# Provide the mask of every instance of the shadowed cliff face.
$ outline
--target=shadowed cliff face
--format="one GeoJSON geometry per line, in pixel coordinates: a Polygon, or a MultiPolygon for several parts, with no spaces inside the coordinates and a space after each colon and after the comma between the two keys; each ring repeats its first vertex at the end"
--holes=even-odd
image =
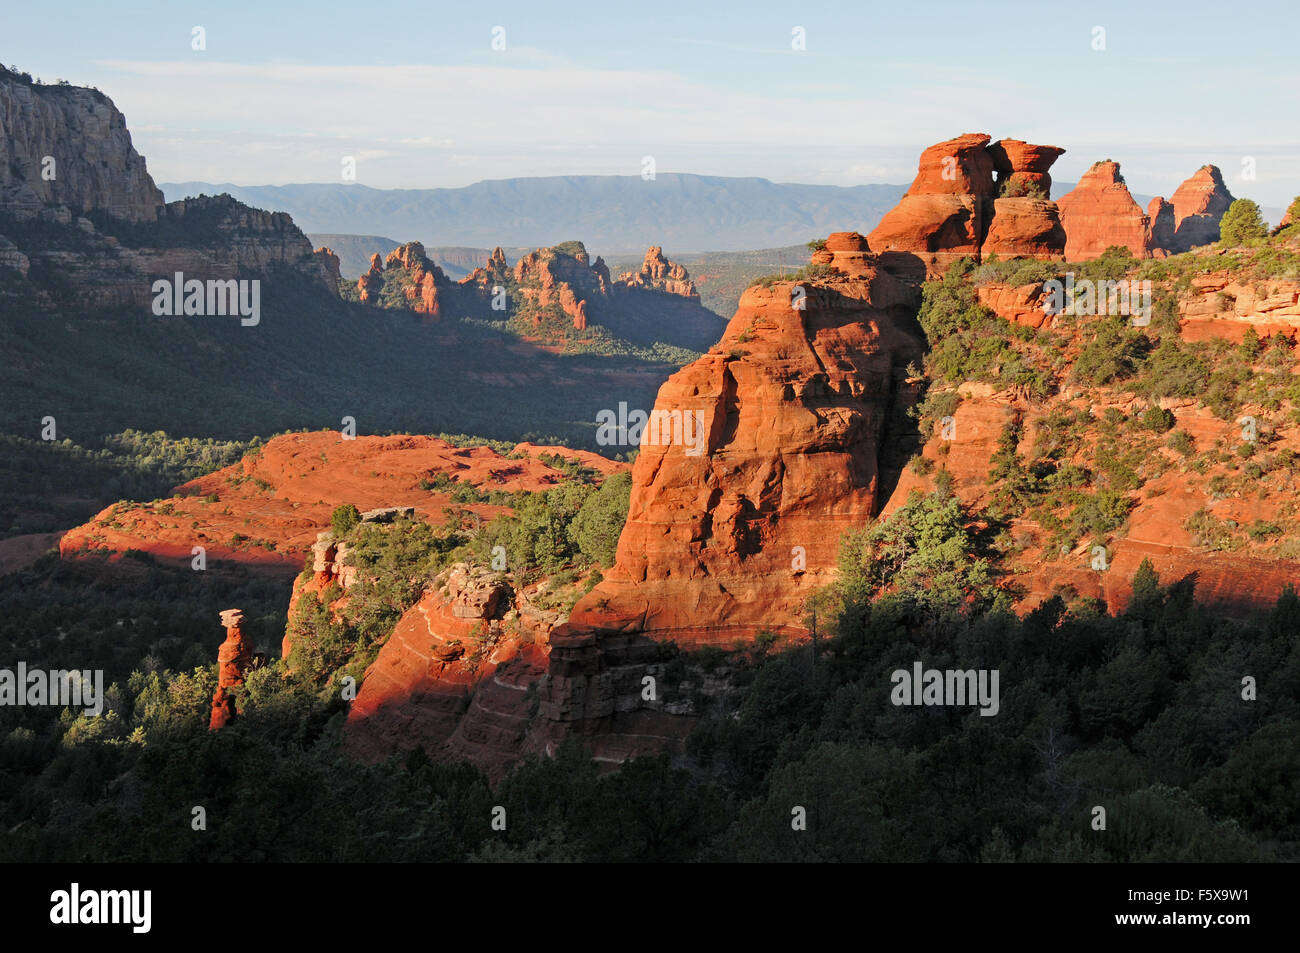
{"type": "Polygon", "coordinates": [[[145,160],[134,150],[124,117],[106,95],[82,87],[29,84],[0,67],[0,212],[22,219],[34,218],[44,206],[63,206],[77,215],[99,210],[133,223],[154,221],[165,199],[146,170],[145,160]]]}

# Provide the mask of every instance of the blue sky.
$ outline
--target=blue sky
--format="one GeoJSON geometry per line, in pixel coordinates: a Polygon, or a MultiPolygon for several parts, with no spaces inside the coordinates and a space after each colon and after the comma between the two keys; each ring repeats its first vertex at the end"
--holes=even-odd
{"type": "Polygon", "coordinates": [[[946,3],[680,3],[305,3],[105,3],[70,0],[55,7],[33,3],[6,9],[0,59],[42,77],[100,87],[125,112],[136,143],[158,181],[200,180],[248,185],[341,181],[342,156],[355,157],[358,182],[380,188],[458,186],[485,178],[586,173],[639,175],[646,155],[660,170],[843,185],[911,181],[920,148],[963,132],[980,131],[1066,147],[1052,174],[1068,182],[1098,158],[1118,159],[1133,192],[1166,195],[1205,161],[1219,164],[1232,191],[1276,207],[1300,192],[1300,58],[1294,54],[1299,14],[1294,3],[946,3]],[[206,50],[191,49],[194,26],[205,28],[206,50]],[[505,50],[492,50],[492,30],[504,27],[505,50]],[[803,27],[806,50],[791,49],[794,28],[803,27]],[[1097,27],[1104,29],[1105,50],[1094,49],[1097,27]],[[1255,179],[1242,176],[1253,158],[1255,179]]]}

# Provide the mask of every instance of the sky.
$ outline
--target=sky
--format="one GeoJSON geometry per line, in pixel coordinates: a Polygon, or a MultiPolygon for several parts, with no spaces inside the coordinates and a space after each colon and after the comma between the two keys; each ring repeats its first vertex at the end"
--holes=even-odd
{"type": "Polygon", "coordinates": [[[9,3],[1,15],[0,60],[44,79],[97,86],[120,108],[156,182],[200,181],[246,185],[344,181],[344,157],[353,158],[356,182],[379,188],[457,187],[485,179],[571,174],[640,174],[651,156],[656,171],[761,177],[781,182],[845,185],[910,182],[921,148],[968,131],[1057,145],[1068,150],[1051,171],[1058,182],[1074,181],[1094,160],[1117,159],[1133,193],[1167,195],[1203,163],[1218,164],[1232,193],[1284,208],[1300,190],[1300,58],[1294,54],[1300,7],[1295,1],[1238,3],[972,2],[637,2],[351,3],[223,0],[215,3],[64,1],[57,5],[9,3]]]}

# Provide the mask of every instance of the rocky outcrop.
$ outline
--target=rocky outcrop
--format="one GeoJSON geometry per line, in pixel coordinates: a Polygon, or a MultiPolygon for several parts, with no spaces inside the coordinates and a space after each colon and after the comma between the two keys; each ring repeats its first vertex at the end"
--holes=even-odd
{"type": "Polygon", "coordinates": [[[1094,164],[1080,179],[1075,188],[1057,202],[1066,235],[1065,255],[1070,261],[1088,260],[1098,257],[1110,246],[1125,246],[1138,258],[1151,257],[1150,220],[1130,194],[1116,162],[1105,160],[1094,164]]]}
{"type": "Polygon", "coordinates": [[[159,207],[154,222],[134,224],[105,219],[99,227],[85,219],[73,220],[65,207],[43,207],[37,215],[50,226],[27,234],[25,246],[15,251],[28,261],[29,283],[11,287],[30,296],[43,308],[68,312],[118,308],[148,311],[154,299],[153,281],[183,274],[185,280],[271,279],[287,270],[306,277],[331,296],[339,295],[327,256],[314,254],[311,243],[287,214],[253,209],[225,194],[185,199],[159,207]]]}
{"type": "Polygon", "coordinates": [[[978,302],[996,312],[999,316],[1012,323],[1037,328],[1048,326],[1052,323],[1052,317],[1049,313],[1049,296],[1041,282],[1014,287],[999,283],[978,286],[975,290],[978,302]]]}
{"type": "Polygon", "coordinates": [[[599,585],[576,605],[567,633],[638,633],[687,645],[749,638],[762,628],[793,633],[802,631],[802,602],[811,591],[828,580],[842,530],[861,525],[875,513],[880,492],[882,443],[908,363],[919,358],[923,347],[910,316],[918,304],[915,288],[877,267],[857,278],[837,275],[811,284],[784,282],[749,288],[718,346],[671,377],[660,390],[654,412],[665,428],[647,427],[635,465],[629,512],[614,566],[599,585]]]}
{"type": "MultiPolygon", "coordinates": [[[[433,579],[418,602],[404,614],[374,663],[367,670],[348,716],[345,732],[345,750],[366,761],[378,760],[393,752],[420,748],[435,755],[446,754],[454,736],[461,729],[475,693],[498,681],[498,668],[513,661],[516,679],[505,683],[503,704],[481,711],[483,716],[496,712],[493,737],[483,747],[497,751],[479,752],[480,765],[517,759],[531,714],[523,695],[527,683],[538,680],[545,671],[545,645],[554,624],[563,617],[556,611],[542,609],[535,603],[536,589],[530,594],[513,592],[503,574],[456,563],[433,579]],[[512,712],[511,703],[518,701],[524,706],[512,712]],[[520,673],[529,676],[519,684],[520,673]]],[[[471,726],[460,742],[467,748],[486,739],[471,726]]]]}
{"type": "Polygon", "coordinates": [[[523,756],[552,754],[562,740],[576,736],[598,762],[619,763],[632,756],[680,750],[702,703],[735,691],[724,668],[707,674],[685,659],[686,677],[675,681],[667,666],[675,650],[637,635],[603,636],[564,634],[565,614],[548,606],[560,593],[547,581],[514,589],[504,575],[458,563],[436,577],[413,608],[405,613],[362,681],[344,727],[344,749],[367,763],[419,748],[436,760],[471,761],[495,781],[523,756]],[[647,694],[647,675],[656,686],[647,694]]]}
{"type": "Polygon", "coordinates": [[[92,89],[63,85],[38,85],[0,66],[0,212],[21,220],[34,219],[44,206],[66,207],[74,216],[98,211],[129,222],[154,222],[165,199],[149,175],[144,158],[135,151],[123,116],[108,97],[92,89]]]}
{"type": "Polygon", "coordinates": [[[1030,144],[1021,140],[1003,139],[987,147],[997,175],[998,196],[1008,198],[1029,197],[1050,200],[1052,183],[1049,168],[1066,151],[1060,147],[1030,144]]]}
{"type": "Polygon", "coordinates": [[[252,662],[252,653],[244,638],[242,631],[243,613],[237,609],[228,609],[220,613],[221,624],[226,627],[226,637],[218,651],[218,685],[213,697],[209,730],[220,729],[235,719],[237,715],[235,699],[230,690],[243,684],[246,673],[252,662]]]}
{"type": "Polygon", "coordinates": [[[514,282],[524,302],[523,309],[532,315],[533,325],[541,327],[547,309],[556,305],[578,331],[588,327],[590,301],[594,298],[603,298],[609,294],[609,271],[601,258],[593,267],[584,246],[578,241],[551,248],[538,249],[517,261],[514,271],[514,282]]]}
{"type": "Polygon", "coordinates": [[[844,275],[850,277],[867,277],[872,274],[877,266],[877,257],[871,253],[867,239],[857,232],[839,232],[830,234],[821,247],[814,251],[811,257],[811,263],[815,265],[827,265],[844,275]]]}
{"type": "Polygon", "coordinates": [[[993,212],[989,228],[980,249],[980,258],[996,254],[1000,258],[1022,258],[1055,259],[1060,257],[1066,245],[1066,233],[1062,225],[1056,203],[1029,197],[996,198],[992,204],[993,212]]]}
{"type": "Polygon", "coordinates": [[[327,247],[323,247],[313,250],[313,256],[324,271],[329,280],[336,289],[341,280],[340,261],[339,256],[331,249],[327,247]]]}
{"type": "Polygon", "coordinates": [[[384,279],[383,275],[384,265],[380,255],[377,253],[372,255],[368,271],[359,278],[357,285],[361,302],[377,304],[379,295],[382,290],[384,279]]]}
{"type": "Polygon", "coordinates": [[[625,272],[618,277],[618,283],[623,286],[655,290],[688,298],[697,301],[699,296],[694,283],[685,267],[666,258],[663,254],[661,246],[652,246],[647,250],[641,269],[636,272],[625,272]]]}
{"type": "Polygon", "coordinates": [[[1172,251],[1181,252],[1201,245],[1210,244],[1219,240],[1219,222],[1234,200],[1222,179],[1221,171],[1215,165],[1205,165],[1179,186],[1171,198],[1175,214],[1175,236],[1172,251]]]}
{"type": "Polygon", "coordinates": [[[499,245],[494,250],[487,263],[472,270],[459,282],[459,286],[478,291],[481,297],[486,298],[493,294],[493,288],[504,288],[511,277],[511,271],[502,249],[499,245]]]}
{"type": "Polygon", "coordinates": [[[609,269],[602,256],[598,256],[591,267],[597,283],[599,290],[602,295],[607,295],[611,292],[612,286],[612,282],[609,269]]]}
{"type": "Polygon", "coordinates": [[[452,284],[440,267],[426,257],[424,246],[419,242],[408,242],[391,251],[382,262],[378,253],[372,256],[369,270],[357,280],[358,299],[363,303],[378,305],[385,287],[391,288],[389,298],[399,290],[408,308],[432,322],[442,315],[442,296],[452,284]]]}
{"type": "Polygon", "coordinates": [[[941,270],[957,258],[967,255],[977,256],[987,227],[985,201],[994,196],[993,161],[986,148],[991,137],[984,134],[968,134],[927,148],[922,154],[917,175],[899,205],[886,214],[868,237],[869,244],[878,254],[915,257],[924,265],[927,273],[937,268],[941,270]]]}
{"type": "Polygon", "coordinates": [[[918,277],[942,273],[956,258],[997,253],[1001,257],[1057,258],[1064,251],[1065,239],[1054,203],[1049,200],[1051,180],[1048,168],[1065,150],[1052,146],[1040,146],[1009,139],[992,144],[987,134],[967,134],[927,148],[922,154],[916,178],[898,206],[888,212],[868,237],[870,246],[890,268],[918,277]]]}
{"type": "Polygon", "coordinates": [[[1175,236],[1176,226],[1174,205],[1162,196],[1156,196],[1150,202],[1147,209],[1149,224],[1150,245],[1153,256],[1162,257],[1170,253],[1175,246],[1175,236]]]}
{"type": "Polygon", "coordinates": [[[1251,328],[1259,339],[1277,334],[1295,341],[1300,331],[1300,279],[1290,278],[1255,280],[1223,270],[1191,276],[1191,291],[1177,298],[1183,338],[1190,340],[1218,338],[1239,342],[1251,328]]]}

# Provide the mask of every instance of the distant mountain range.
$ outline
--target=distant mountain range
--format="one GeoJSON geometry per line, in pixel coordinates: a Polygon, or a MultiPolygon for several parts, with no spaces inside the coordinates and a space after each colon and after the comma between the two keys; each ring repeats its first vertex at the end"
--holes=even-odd
{"type": "Polygon", "coordinates": [[[596,255],[641,255],[649,245],[659,245],[672,254],[703,251],[737,251],[800,244],[838,230],[870,231],[906,190],[906,185],[866,185],[849,187],[776,183],[763,179],[665,173],[648,182],[637,176],[561,176],[484,181],[460,189],[380,190],[360,185],[304,184],[278,186],[242,186],[196,182],[161,184],[168,201],[196,195],[226,192],[253,207],[288,212],[306,233],[389,236],[398,241],[419,240],[429,248],[448,246],[494,247],[500,245],[542,247],[577,238],[596,255]]]}

